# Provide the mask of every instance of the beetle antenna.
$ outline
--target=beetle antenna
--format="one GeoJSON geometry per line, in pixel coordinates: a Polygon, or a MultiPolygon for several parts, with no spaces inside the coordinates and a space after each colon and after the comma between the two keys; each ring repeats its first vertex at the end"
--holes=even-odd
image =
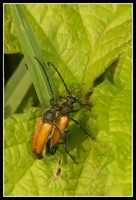
{"type": "Polygon", "coordinates": [[[67,87],[65,82],[60,73],[54,65],[50,62],[47,63],[48,65],[53,67],[60,77],[65,87],[68,94],[71,95],[71,94],[67,87]]]}
{"type": "Polygon", "coordinates": [[[56,99],[53,92],[49,79],[46,71],[44,65],[40,62],[36,56],[33,57],[36,59],[36,60],[41,66],[46,76],[50,89],[52,96],[52,98],[55,102],[56,100],[56,99]]]}

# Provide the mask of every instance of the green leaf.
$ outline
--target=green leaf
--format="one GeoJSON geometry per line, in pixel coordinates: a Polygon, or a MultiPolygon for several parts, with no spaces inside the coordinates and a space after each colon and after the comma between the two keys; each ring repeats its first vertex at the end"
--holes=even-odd
{"type": "MultiPolygon", "coordinates": [[[[29,22],[24,13],[20,5],[17,4],[17,5],[12,4],[10,5],[13,18],[13,19],[15,23],[18,35],[22,48],[24,54],[26,59],[27,65],[30,71],[34,86],[38,96],[40,102],[42,107],[46,107],[49,106],[49,103],[48,103],[51,98],[51,93],[49,89],[48,83],[43,72],[41,68],[37,62],[34,58],[34,56],[35,56],[40,59],[43,64],[44,62],[44,61],[42,53],[37,40],[29,22]],[[41,88],[40,90],[38,89],[41,88]],[[47,102],[46,104],[44,103],[47,102]]],[[[52,86],[54,89],[54,86],[50,77],[49,78],[52,86]]]]}
{"type": "Polygon", "coordinates": [[[132,47],[130,43],[126,48],[123,53],[123,55],[121,55],[121,59],[119,61],[119,65],[114,76],[114,80],[115,84],[116,84],[122,88],[126,88],[124,89],[129,90],[131,91],[132,89],[132,47]]]}
{"type": "MultiPolygon", "coordinates": [[[[42,95],[43,103],[47,92],[42,90],[46,86],[44,74],[39,71],[39,66],[33,58],[33,54],[37,56],[42,63],[44,61],[42,51],[46,62],[51,61],[57,68],[62,75],[69,89],[74,90],[83,84],[82,88],[77,95],[82,102],[93,103],[93,108],[83,108],[72,117],[77,120],[86,131],[96,138],[94,142],[79,130],[74,123],[70,121],[69,128],[70,139],[67,143],[67,149],[78,162],[77,166],[73,161],[64,151],[63,145],[60,145],[55,155],[41,160],[36,159],[31,150],[33,133],[35,124],[37,118],[42,116],[42,110],[38,108],[31,108],[23,112],[25,113],[11,115],[5,122],[5,132],[4,139],[5,143],[4,160],[5,167],[4,174],[5,174],[4,181],[5,181],[4,192],[5,196],[132,196],[132,185],[131,181],[132,177],[131,171],[132,165],[131,156],[132,152],[131,129],[131,114],[132,110],[131,105],[131,50],[132,4],[22,4],[17,6],[13,4],[11,6],[14,22],[8,4],[4,7],[9,13],[5,12],[5,52],[23,52],[27,60],[28,67],[34,76],[33,80],[37,82],[37,88],[42,95]],[[114,70],[113,83],[108,80],[93,88],[95,80],[108,70],[116,60],[117,65],[114,70]],[[24,31],[19,28],[21,23],[25,27],[23,19],[25,12],[25,21],[29,29],[24,31]],[[57,172],[60,167],[61,173],[57,176],[57,172]],[[16,23],[17,15],[20,21],[16,23]],[[93,91],[92,97],[87,97],[93,91]],[[39,75],[35,75],[35,70],[39,75]],[[42,79],[42,84],[38,82],[42,79]],[[23,38],[21,43],[21,37],[23,38]]],[[[65,88],[60,79],[53,69],[48,67],[48,71],[59,94],[63,96],[66,92],[65,88]]]]}
{"type": "Polygon", "coordinates": [[[4,103],[5,101],[4,108],[4,115],[7,116],[11,113],[14,113],[22,101],[32,83],[30,75],[30,74],[27,69],[26,71],[25,64],[25,60],[23,59],[20,63],[17,69],[11,77],[7,83],[4,88],[4,103]]]}
{"type": "Polygon", "coordinates": [[[106,147],[105,157],[101,164],[101,174],[108,175],[106,187],[105,192],[107,196],[131,196],[132,194],[132,133],[132,103],[131,78],[132,63],[131,62],[132,53],[131,48],[131,44],[128,44],[124,53],[120,57],[119,64],[115,72],[114,80],[114,84],[108,81],[95,88],[92,97],[93,102],[95,106],[93,107],[92,112],[99,117],[96,118],[98,126],[97,127],[99,131],[97,138],[101,143],[102,146],[106,147]]]}
{"type": "MultiPolygon", "coordinates": [[[[131,40],[132,34],[131,35],[132,15],[132,4],[108,4],[110,5],[102,4],[91,4],[87,5],[79,4],[41,4],[28,4],[26,5],[21,5],[24,11],[27,16],[37,38],[44,55],[46,61],[50,61],[54,63],[61,73],[71,89],[75,86],[75,89],[84,82],[84,92],[87,92],[92,86],[94,79],[98,77],[114,60],[118,59],[118,55],[121,54],[128,41],[131,40]]],[[[63,95],[65,91],[59,79],[55,75],[55,85],[63,95]]],[[[43,61],[41,57],[37,56],[41,61],[43,61]]],[[[33,53],[26,52],[30,54],[30,58],[33,53]]],[[[54,70],[50,73],[54,75],[54,70]]],[[[32,58],[33,67],[35,64],[35,60],[33,64],[32,58]]],[[[33,41],[34,45],[37,41],[33,41]]],[[[19,48],[18,51],[22,51],[19,48]]]]}

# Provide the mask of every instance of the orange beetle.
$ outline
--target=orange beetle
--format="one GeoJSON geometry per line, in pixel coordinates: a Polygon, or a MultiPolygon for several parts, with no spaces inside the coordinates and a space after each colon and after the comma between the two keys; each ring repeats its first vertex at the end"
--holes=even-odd
{"type": "MultiPolygon", "coordinates": [[[[76,120],[70,117],[70,113],[79,111],[82,107],[83,106],[80,102],[77,97],[72,94],[68,89],[61,75],[56,68],[51,62],[48,62],[48,65],[52,66],[57,72],[61,79],[65,87],[68,94],[65,98],[66,98],[65,102],[61,104],[58,104],[57,101],[54,96],[48,77],[44,68],[41,62],[35,57],[35,58],[39,63],[42,67],[44,71],[49,84],[52,95],[54,102],[52,106],[48,111],[44,113],[43,118],[38,120],[36,124],[33,142],[33,151],[39,158],[39,154],[41,157],[42,150],[44,146],[45,143],[46,147],[46,155],[54,155],[60,143],[60,139],[64,139],[64,143],[63,141],[65,151],[73,160],[76,163],[75,159],[70,155],[66,148],[66,142],[68,138],[67,134],[66,133],[66,129],[68,125],[70,118],[73,122],[74,121],[78,128],[79,128],[86,134],[94,139],[93,137],[84,130],[76,120]],[[74,106],[73,105],[76,101],[78,101],[80,105],[80,109],[74,110],[74,106]]],[[[80,88],[74,91],[74,92],[78,91],[81,87],[80,88]]]]}

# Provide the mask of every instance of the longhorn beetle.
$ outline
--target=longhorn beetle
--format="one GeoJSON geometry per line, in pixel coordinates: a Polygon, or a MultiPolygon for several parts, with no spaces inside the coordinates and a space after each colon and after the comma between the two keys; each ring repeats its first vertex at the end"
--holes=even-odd
{"type": "MultiPolygon", "coordinates": [[[[60,138],[64,139],[64,148],[66,152],[74,161],[76,163],[74,159],[69,153],[66,148],[66,143],[68,139],[68,137],[66,133],[66,129],[68,125],[70,119],[74,121],[78,127],[79,128],[86,134],[91,137],[91,135],[86,132],[75,119],[72,118],[68,115],[72,112],[75,112],[80,110],[83,105],[80,102],[77,97],[72,94],[68,89],[61,75],[54,65],[50,62],[47,63],[48,65],[53,67],[56,70],[64,85],[68,94],[65,98],[67,98],[66,99],[65,103],[59,104],[57,102],[54,95],[46,72],[41,62],[35,57],[35,58],[39,63],[42,67],[44,71],[49,84],[50,89],[52,94],[53,104],[51,108],[43,114],[43,121],[41,117],[38,119],[36,127],[34,136],[37,135],[39,136],[33,138],[36,138],[36,142],[34,142],[34,147],[35,145],[37,150],[39,145],[40,147],[40,152],[35,154],[41,154],[44,144],[46,145],[46,154],[49,155],[53,155],[56,151],[60,143],[60,138]],[[79,109],[75,110],[73,105],[77,100],[81,106],[79,109]],[[37,128],[38,126],[38,130],[37,132],[37,128]],[[44,140],[41,139],[44,138],[44,140]]],[[[74,91],[73,93],[78,91],[81,87],[80,88],[74,91]]]]}
{"type": "MultiPolygon", "coordinates": [[[[44,67],[40,61],[35,57],[34,57],[41,66],[46,76],[49,86],[52,95],[52,99],[50,100],[51,108],[44,112],[42,117],[37,120],[35,127],[32,146],[33,153],[35,153],[37,158],[39,159],[43,158],[42,153],[44,146],[47,142],[53,133],[54,133],[52,140],[55,144],[55,145],[59,142],[60,136],[60,132],[67,139],[66,132],[63,131],[63,127],[61,127],[62,129],[59,128],[60,122],[61,121],[62,123],[62,116],[59,116],[59,113],[63,107],[59,104],[58,104],[53,92],[48,76],[44,67]],[[54,120],[57,119],[57,121],[54,120]],[[53,99],[53,103],[52,101],[53,99]],[[59,135],[59,139],[58,137],[59,135]],[[57,139],[57,143],[56,141],[57,139]]],[[[65,148],[66,153],[74,160],[74,159],[65,148]]],[[[45,154],[49,155],[48,153],[45,154]]],[[[64,124],[63,125],[64,127],[64,124]]]]}

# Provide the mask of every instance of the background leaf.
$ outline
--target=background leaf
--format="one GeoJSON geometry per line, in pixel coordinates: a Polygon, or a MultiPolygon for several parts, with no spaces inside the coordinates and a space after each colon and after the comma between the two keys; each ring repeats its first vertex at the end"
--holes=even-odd
{"type": "Polygon", "coordinates": [[[17,69],[14,74],[13,74],[8,82],[5,86],[4,90],[5,94],[4,96],[5,100],[5,110],[4,115],[7,116],[11,113],[14,113],[22,101],[23,101],[24,97],[32,84],[32,80],[31,79],[30,74],[27,69],[23,66],[25,66],[25,60],[23,59],[19,65],[17,69]]]}
{"type": "MultiPolygon", "coordinates": [[[[81,125],[86,130],[93,136],[96,137],[95,142],[88,138],[71,122],[69,127],[70,133],[70,139],[67,144],[67,149],[74,157],[79,165],[74,164],[70,157],[64,153],[63,146],[60,145],[59,149],[54,156],[48,157],[38,161],[32,153],[31,146],[34,127],[37,118],[42,115],[43,110],[36,108],[31,108],[24,111],[24,113],[11,115],[5,122],[5,151],[4,155],[5,171],[5,184],[4,191],[6,196],[102,196],[106,195],[111,196],[132,196],[131,153],[132,153],[131,128],[131,41],[131,32],[132,4],[126,4],[26,4],[21,4],[20,7],[27,17],[28,21],[32,27],[44,56],[45,61],[49,61],[53,62],[62,75],[70,90],[77,89],[83,82],[84,85],[78,93],[79,99],[83,102],[92,102],[93,106],[92,110],[84,108],[73,116],[81,125]],[[102,79],[102,83],[96,86],[96,79],[100,78],[103,73],[106,78],[102,79]],[[111,79],[106,75],[112,71],[114,75],[111,79]],[[56,175],[59,168],[61,169],[60,175],[56,175]],[[89,96],[91,91],[94,95],[89,96]]],[[[5,53],[18,52],[25,52],[20,44],[10,10],[9,5],[5,5],[5,53]]],[[[59,94],[63,96],[66,92],[64,86],[56,73],[51,68],[47,68],[59,94]]],[[[28,64],[36,63],[31,58],[28,64]]],[[[26,58],[30,54],[25,51],[26,58]]],[[[40,86],[38,89],[42,91],[40,86]]]]}
{"type": "Polygon", "coordinates": [[[112,84],[108,81],[95,88],[91,99],[95,101],[95,105],[91,111],[100,116],[97,119],[98,129],[99,127],[99,132],[97,138],[101,143],[107,150],[106,155],[104,159],[101,164],[101,173],[105,175],[108,174],[106,193],[108,195],[131,195],[132,185],[131,187],[132,171],[131,165],[132,147],[132,121],[131,117],[132,111],[132,103],[131,105],[132,100],[131,87],[130,88],[131,82],[131,65],[132,67],[131,60],[131,44],[128,45],[120,58],[118,66],[115,72],[114,79],[114,84],[112,84]]]}

